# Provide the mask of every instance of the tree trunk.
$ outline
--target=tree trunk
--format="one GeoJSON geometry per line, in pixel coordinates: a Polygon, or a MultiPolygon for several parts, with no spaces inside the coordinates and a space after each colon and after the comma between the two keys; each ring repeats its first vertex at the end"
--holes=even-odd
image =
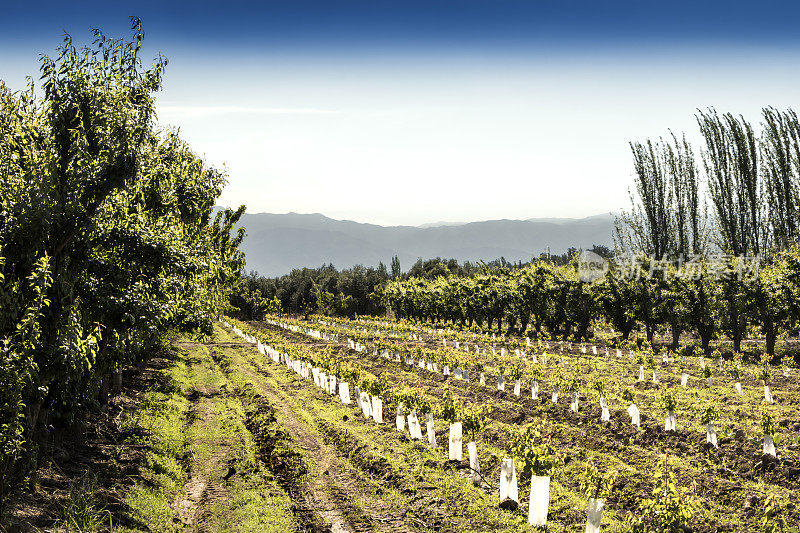
{"type": "Polygon", "coordinates": [[[522,320],[520,327],[519,334],[522,336],[524,336],[528,328],[528,322],[529,320],[530,319],[526,318],[522,320]]]}
{"type": "Polygon", "coordinates": [[[672,338],[672,350],[677,351],[679,344],[679,340],[681,332],[681,328],[676,324],[671,324],[672,338]]]}
{"type": "Polygon", "coordinates": [[[709,354],[710,352],[710,345],[711,335],[706,333],[706,334],[701,333],[700,335],[701,339],[701,343],[704,354],[709,354]]]}
{"type": "Polygon", "coordinates": [[[776,334],[776,328],[772,325],[766,329],[766,345],[767,353],[772,356],[775,354],[776,334]]]}

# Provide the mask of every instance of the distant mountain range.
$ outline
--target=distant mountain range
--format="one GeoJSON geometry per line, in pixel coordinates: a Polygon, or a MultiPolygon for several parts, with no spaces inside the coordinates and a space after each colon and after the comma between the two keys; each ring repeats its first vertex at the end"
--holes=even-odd
{"type": "Polygon", "coordinates": [[[398,255],[403,271],[407,271],[419,258],[454,258],[460,261],[494,260],[503,257],[509,261],[527,261],[545,251],[560,255],[570,247],[587,248],[595,244],[611,246],[613,238],[613,214],[604,214],[581,219],[535,218],[524,220],[494,220],[468,223],[440,222],[418,226],[383,226],[329,218],[320,214],[281,214],[258,213],[243,215],[240,223],[248,231],[242,247],[246,255],[246,271],[253,270],[270,277],[286,274],[295,268],[316,267],[330,263],[340,269],[355,265],[376,266],[381,261],[389,267],[393,256],[398,255]]]}

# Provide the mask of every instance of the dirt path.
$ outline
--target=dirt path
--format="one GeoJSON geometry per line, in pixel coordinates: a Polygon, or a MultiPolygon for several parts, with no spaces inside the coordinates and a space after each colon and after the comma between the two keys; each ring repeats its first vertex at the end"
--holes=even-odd
{"type": "MultiPolygon", "coordinates": [[[[411,531],[405,524],[397,509],[393,509],[391,504],[382,501],[373,494],[365,494],[354,474],[347,466],[347,461],[334,446],[327,444],[318,428],[298,413],[298,406],[293,399],[296,395],[299,383],[284,379],[272,381],[244,364],[236,365],[236,371],[246,375],[256,388],[281,414],[284,429],[289,433],[315,467],[314,477],[306,483],[303,491],[308,507],[322,517],[334,533],[355,533],[365,531],[411,531]]],[[[250,348],[245,348],[244,359],[257,354],[250,348]]],[[[243,354],[227,354],[235,360],[243,354]]],[[[314,415],[311,411],[308,415],[313,419],[314,415]]]]}
{"type": "MultiPolygon", "coordinates": [[[[371,531],[414,531],[405,522],[403,511],[391,503],[383,500],[363,485],[345,456],[333,445],[328,443],[316,423],[316,417],[311,405],[298,401],[298,389],[302,387],[305,394],[318,395],[313,385],[297,380],[293,374],[281,367],[275,369],[275,376],[269,368],[256,370],[250,363],[254,357],[262,357],[250,344],[239,342],[222,342],[217,337],[213,343],[203,343],[212,350],[212,356],[227,374],[235,373],[253,386],[256,393],[262,396],[278,413],[281,425],[302,452],[313,470],[300,488],[301,504],[306,510],[320,517],[328,530],[334,533],[355,533],[371,531]]],[[[220,337],[229,334],[220,332],[220,337]]]]}
{"type": "Polygon", "coordinates": [[[190,395],[191,405],[189,417],[190,422],[188,432],[191,436],[189,442],[190,449],[201,447],[212,446],[210,452],[200,455],[194,452],[188,469],[189,477],[184,488],[184,492],[176,498],[174,506],[184,526],[191,531],[207,531],[203,518],[209,515],[213,506],[227,497],[227,491],[223,481],[215,473],[226,470],[231,448],[230,443],[224,440],[212,442],[201,442],[208,433],[218,414],[210,397],[216,393],[204,385],[199,385],[190,395]]]}

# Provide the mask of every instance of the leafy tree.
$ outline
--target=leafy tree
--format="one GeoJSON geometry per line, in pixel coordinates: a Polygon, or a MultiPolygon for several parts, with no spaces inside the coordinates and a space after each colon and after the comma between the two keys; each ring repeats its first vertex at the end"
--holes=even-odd
{"type": "Polygon", "coordinates": [[[0,258],[0,339],[2,379],[15,387],[0,394],[0,446],[3,450],[2,491],[23,473],[17,460],[26,454],[35,456],[34,442],[53,425],[70,424],[81,409],[104,399],[111,386],[120,386],[122,366],[157,349],[171,328],[209,332],[230,287],[244,264],[238,247],[245,232],[232,230],[245,208],[214,212],[214,205],[226,180],[223,174],[205,165],[174,132],[160,132],[155,125],[153,93],[160,89],[166,60],[160,56],[150,69],[142,69],[140,54],[143,32],[139,19],[132,18],[132,40],[110,39],[97,29],[92,47],[78,48],[67,35],[55,59],[42,57],[42,95],[38,98],[32,81],[27,90],[14,94],[0,83],[0,258]]]}
{"type": "Polygon", "coordinates": [[[770,228],[772,232],[772,239],[779,249],[786,249],[797,243],[800,236],[798,224],[798,209],[800,209],[800,138],[800,122],[794,110],[781,111],[771,107],[766,107],[762,111],[764,129],[761,142],[761,167],[763,172],[770,228]]]}
{"type": "Polygon", "coordinates": [[[705,171],[709,181],[709,190],[716,216],[722,248],[736,255],[759,254],[767,249],[767,237],[762,186],[759,170],[758,141],[751,125],[742,116],[736,117],[729,112],[721,116],[713,109],[699,111],[696,118],[707,147],[702,154],[705,171]]]}

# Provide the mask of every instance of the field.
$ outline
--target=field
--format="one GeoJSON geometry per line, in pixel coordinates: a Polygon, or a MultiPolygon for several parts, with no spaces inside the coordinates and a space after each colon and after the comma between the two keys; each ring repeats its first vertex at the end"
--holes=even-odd
{"type": "Polygon", "coordinates": [[[511,352],[512,339],[492,343],[491,337],[461,337],[456,351],[452,333],[390,322],[272,320],[248,323],[225,319],[230,328],[218,323],[210,339],[177,338],[170,352],[135,371],[134,388],[112,402],[118,409],[119,447],[101,438],[87,439],[82,463],[40,469],[37,489],[18,505],[15,515],[30,526],[59,530],[182,531],[532,531],[528,518],[530,476],[517,456],[518,509],[501,509],[498,493],[503,459],[513,457],[515,431],[537,421],[541,437],[562,457],[551,473],[547,531],[583,531],[589,501],[581,485],[589,461],[602,472],[614,472],[613,485],[603,495],[602,531],[629,531],[638,518],[649,516],[641,502],[658,498],[657,475],[667,465],[675,479],[675,505],[681,510],[696,502],[696,510],[686,526],[689,531],[762,531],[768,494],[776,497],[787,531],[798,531],[800,483],[800,381],[795,369],[777,370],[770,383],[774,404],[764,403],[763,384],[755,379],[753,365],[743,364],[742,396],[736,392],[731,376],[718,372],[719,362],[707,362],[715,368],[712,388],[701,374],[699,358],[687,358],[688,384],[682,388],[679,361],[658,359],[659,383],[653,383],[651,369],[641,382],[635,354],[585,346],[525,346],[519,356],[511,352]],[[342,377],[359,368],[357,382],[373,388],[382,376],[383,424],[377,424],[356,405],[354,385],[350,385],[351,405],[286,366],[286,359],[322,366],[333,361],[342,377]],[[480,471],[479,483],[473,483],[466,445],[462,461],[448,460],[448,423],[441,410],[444,393],[452,395],[459,415],[483,405],[486,425],[474,435],[480,471]],[[410,438],[407,419],[399,432],[395,420],[398,400],[431,407],[437,447],[430,447],[422,414],[422,441],[410,438]],[[496,387],[499,367],[523,358],[520,395],[514,394],[514,379],[507,377],[504,392],[496,387]],[[762,454],[761,410],[772,413],[777,457],[762,454]],[[660,396],[665,389],[675,393],[677,430],[666,433],[660,396]],[[714,404],[719,448],[707,444],[700,411],[714,404]],[[466,368],[482,363],[485,386],[473,371],[466,380],[444,375],[444,364],[457,362],[466,368]],[[641,412],[641,429],[633,426],[620,393],[624,387],[632,391],[641,412]],[[577,376],[578,412],[572,410],[564,376],[577,376]],[[611,420],[602,422],[596,383],[603,383],[611,420]],[[532,399],[531,374],[539,379],[539,399],[532,399]],[[562,385],[556,404],[551,400],[554,382],[562,385]]]}
{"type": "MultiPolygon", "coordinates": [[[[553,472],[548,527],[555,530],[575,530],[585,523],[587,501],[579,486],[588,460],[604,471],[614,471],[617,476],[606,502],[602,529],[621,532],[630,526],[629,514],[640,514],[640,503],[652,496],[656,475],[666,463],[677,478],[684,501],[697,500],[697,513],[689,523],[692,531],[740,531],[761,529],[766,495],[772,494],[785,504],[784,515],[789,530],[796,530],[800,516],[796,507],[800,486],[800,406],[798,402],[798,377],[793,368],[777,373],[770,382],[774,403],[764,403],[764,384],[756,379],[753,365],[742,364],[741,395],[735,389],[734,378],[719,370],[732,365],[722,361],[705,363],[715,369],[711,388],[702,373],[700,358],[687,357],[685,371],[689,376],[686,388],[682,387],[678,361],[658,359],[658,383],[653,383],[651,370],[644,381],[638,381],[639,367],[632,352],[617,356],[613,348],[607,357],[602,346],[595,356],[590,347],[564,346],[563,354],[554,343],[547,364],[543,363],[544,348],[528,346],[528,354],[538,353],[538,361],[522,367],[539,367],[539,400],[531,399],[530,380],[525,380],[519,398],[513,393],[513,380],[503,392],[496,389],[498,367],[508,364],[509,355],[491,354],[465,352],[461,362],[480,360],[484,367],[484,387],[473,373],[469,382],[420,368],[417,361],[398,362],[376,354],[376,348],[437,361],[457,361],[459,356],[449,333],[382,322],[336,325],[327,319],[325,324],[291,322],[292,329],[311,328],[320,336],[337,335],[340,342],[324,341],[268,323],[253,323],[244,328],[268,345],[281,346],[296,357],[332,352],[343,364],[360,368],[363,374],[386,377],[387,391],[410,387],[436,409],[446,391],[464,405],[487,406],[488,427],[476,438],[479,462],[485,480],[481,492],[496,505],[501,459],[510,456],[509,427],[544,420],[543,433],[564,456],[563,465],[553,472]],[[562,382],[564,372],[577,377],[578,412],[570,409],[570,395],[562,393],[556,404],[552,402],[551,384],[562,382]],[[762,454],[762,410],[770,413],[774,421],[778,458],[762,454]],[[664,390],[675,393],[677,431],[664,432],[664,411],[658,399],[664,390]],[[625,386],[632,390],[641,414],[641,430],[632,426],[620,393],[625,386]],[[718,413],[714,416],[719,448],[707,444],[702,411],[713,405],[718,413]],[[603,383],[611,420],[602,422],[598,395],[590,387],[603,383]],[[347,336],[365,345],[366,353],[348,348],[347,336]],[[441,341],[450,337],[449,349],[441,341]]],[[[465,514],[453,529],[491,527],[465,514]]],[[[447,444],[447,422],[436,418],[437,442],[447,444]]],[[[504,513],[524,525],[528,506],[521,505],[517,511],[504,513]]],[[[467,460],[457,464],[443,463],[466,477],[467,460]]],[[[520,480],[520,502],[527,504],[527,478],[520,480]]],[[[398,434],[390,417],[390,432],[399,443],[406,440],[407,433],[398,434]]],[[[383,413],[395,413],[396,403],[384,399],[383,413]]],[[[482,347],[492,344],[491,338],[471,337],[482,347]]],[[[432,530],[438,525],[419,517],[432,530]]],[[[438,453],[440,460],[446,459],[446,450],[438,453]]]]}

